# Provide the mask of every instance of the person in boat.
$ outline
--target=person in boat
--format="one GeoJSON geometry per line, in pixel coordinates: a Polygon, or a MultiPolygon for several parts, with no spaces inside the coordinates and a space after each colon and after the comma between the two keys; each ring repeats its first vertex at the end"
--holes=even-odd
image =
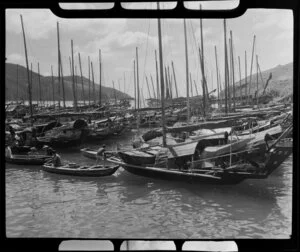
{"type": "Polygon", "coordinates": [[[30,155],[37,155],[38,153],[37,149],[35,147],[31,147],[30,150],[31,151],[27,153],[30,155]]]}
{"type": "Polygon", "coordinates": [[[56,153],[56,151],[54,151],[54,155],[52,159],[52,163],[54,167],[57,167],[62,166],[61,158],[59,154],[56,153]]]}
{"type": "Polygon", "coordinates": [[[44,145],[42,149],[44,150],[46,155],[51,156],[53,156],[55,153],[55,151],[50,147],[46,145],[44,145]]]}
{"type": "Polygon", "coordinates": [[[97,165],[100,159],[105,160],[105,156],[106,146],[107,145],[103,144],[102,147],[99,148],[96,154],[96,163],[97,165]]]}
{"type": "Polygon", "coordinates": [[[10,146],[6,144],[5,148],[6,146],[5,151],[5,157],[10,158],[12,158],[12,152],[10,146]]]}

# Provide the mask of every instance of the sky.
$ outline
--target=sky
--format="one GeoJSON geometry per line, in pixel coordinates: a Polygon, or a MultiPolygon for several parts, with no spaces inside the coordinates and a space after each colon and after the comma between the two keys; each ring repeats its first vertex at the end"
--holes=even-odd
{"type": "MultiPolygon", "coordinates": [[[[133,70],[133,62],[136,56],[136,46],[138,50],[139,84],[143,98],[149,98],[145,75],[148,79],[150,87],[150,96],[153,97],[153,90],[151,84],[151,75],[155,86],[156,82],[155,57],[154,51],[158,50],[157,19],[63,19],[56,16],[48,9],[6,9],[6,62],[26,66],[21,24],[20,13],[23,17],[29,58],[29,62],[33,64],[33,70],[37,72],[37,65],[39,61],[41,74],[47,76],[51,75],[51,64],[54,69],[54,75],[57,75],[57,22],[59,22],[60,34],[60,43],[64,75],[70,75],[69,57],[71,53],[71,39],[74,44],[74,60],[77,67],[77,74],[80,76],[78,58],[78,52],[81,56],[83,75],[88,78],[88,55],[92,59],[95,78],[95,82],[99,83],[99,52],[101,48],[102,68],[102,85],[112,87],[114,82],[116,88],[134,97],[133,70]]],[[[258,61],[262,71],[275,67],[279,64],[283,65],[293,61],[293,14],[291,10],[261,9],[250,9],[240,17],[226,20],[227,26],[227,41],[229,38],[230,30],[232,30],[233,43],[235,80],[239,80],[239,67],[238,56],[240,57],[241,73],[242,80],[245,75],[245,51],[247,51],[247,73],[250,74],[253,36],[256,35],[254,55],[258,54],[258,61]]],[[[163,58],[164,64],[168,65],[172,74],[171,62],[173,61],[178,89],[180,96],[186,96],[186,67],[183,19],[162,19],[163,58]]],[[[215,49],[216,45],[217,51],[218,63],[222,84],[224,80],[224,32],[222,19],[203,19],[205,73],[209,91],[217,88],[215,49]]],[[[198,93],[202,93],[200,87],[201,75],[198,50],[200,42],[200,19],[186,19],[189,71],[198,87],[198,93]]],[[[75,8],[97,8],[97,4],[89,3],[82,3],[75,8]]],[[[199,8],[199,4],[190,2],[188,8],[199,8]]],[[[144,8],[154,8],[155,4],[145,3],[144,8]]],[[[256,73],[256,64],[254,60],[252,73],[256,73]]],[[[172,5],[164,4],[164,8],[172,7],[172,5]]],[[[211,7],[223,7],[218,4],[211,7]]],[[[204,4],[203,9],[210,8],[204,4]]],[[[136,8],[128,4],[128,8],[136,8]]],[[[193,91],[195,96],[195,88],[193,84],[193,91]]],[[[65,9],[69,6],[60,6],[65,9]]]]}

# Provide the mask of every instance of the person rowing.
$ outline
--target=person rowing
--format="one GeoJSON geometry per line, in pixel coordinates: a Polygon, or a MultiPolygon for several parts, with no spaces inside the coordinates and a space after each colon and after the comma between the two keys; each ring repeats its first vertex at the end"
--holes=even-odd
{"type": "Polygon", "coordinates": [[[99,160],[105,160],[105,153],[106,149],[105,151],[106,145],[104,144],[103,143],[102,147],[99,148],[96,154],[96,165],[98,164],[99,160]]]}

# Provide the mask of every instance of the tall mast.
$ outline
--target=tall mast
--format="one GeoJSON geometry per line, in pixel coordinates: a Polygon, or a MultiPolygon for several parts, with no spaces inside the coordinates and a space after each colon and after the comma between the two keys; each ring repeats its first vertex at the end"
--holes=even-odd
{"type": "Polygon", "coordinates": [[[33,123],[32,118],[33,114],[32,103],[32,98],[31,87],[32,85],[30,81],[30,76],[29,69],[28,58],[27,51],[26,40],[24,28],[22,15],[20,15],[21,22],[23,34],[24,44],[25,54],[27,70],[28,89],[29,104],[30,108],[31,124],[32,125],[33,123]]]}
{"type": "Polygon", "coordinates": [[[102,89],[102,60],[101,55],[101,51],[99,48],[99,86],[100,84],[99,89],[99,104],[101,107],[101,103],[102,89]]]}
{"type": "MultiPolygon", "coordinates": [[[[161,21],[159,17],[158,20],[158,36],[159,52],[160,70],[160,76],[161,90],[160,95],[161,99],[162,115],[162,127],[163,141],[162,143],[164,148],[166,145],[166,136],[165,119],[165,108],[164,97],[165,99],[164,90],[164,80],[163,75],[164,77],[163,70],[163,63],[162,44],[161,25],[161,21]]],[[[159,11],[159,2],[157,2],[157,8],[159,11]]]]}
{"type": "Polygon", "coordinates": [[[60,45],[59,30],[59,24],[57,21],[57,35],[58,51],[58,108],[60,108],[60,85],[61,81],[60,72],[60,63],[61,65],[60,56],[60,45]]]}
{"type": "Polygon", "coordinates": [[[245,97],[249,96],[248,95],[248,87],[247,84],[248,86],[247,81],[247,54],[245,50],[245,97]]]}
{"type": "Polygon", "coordinates": [[[115,104],[117,104],[117,101],[115,89],[114,81],[112,81],[113,85],[113,89],[114,93],[115,104]]]}
{"type": "Polygon", "coordinates": [[[231,63],[232,67],[231,65],[232,71],[232,77],[233,93],[233,103],[234,111],[236,106],[235,99],[235,81],[234,66],[233,48],[233,43],[232,32],[230,29],[230,37],[231,45],[230,43],[231,49],[231,63]]]}
{"type": "Polygon", "coordinates": [[[194,79],[194,84],[197,96],[199,96],[198,90],[197,87],[195,80],[194,79]]]}
{"type": "Polygon", "coordinates": [[[33,81],[33,71],[32,62],[31,65],[31,70],[30,74],[31,84],[31,91],[32,93],[33,81]]]}
{"type": "Polygon", "coordinates": [[[151,82],[153,91],[154,99],[156,98],[157,100],[157,95],[155,91],[154,84],[152,76],[152,74],[150,74],[151,82]]]}
{"type": "Polygon", "coordinates": [[[220,106],[220,95],[219,90],[220,92],[219,85],[219,80],[220,82],[219,77],[218,63],[217,56],[217,49],[215,45],[215,53],[216,67],[217,83],[218,100],[219,106],[220,106]]]}
{"type": "Polygon", "coordinates": [[[227,39],[226,25],[226,21],[224,18],[224,43],[225,59],[225,110],[226,116],[228,113],[228,84],[229,80],[228,71],[228,66],[227,49],[227,39]]]}
{"type": "MultiPolygon", "coordinates": [[[[205,75],[204,58],[204,50],[203,33],[203,25],[202,18],[200,18],[200,31],[201,49],[201,54],[200,59],[202,63],[201,64],[201,69],[203,80],[203,84],[204,88],[203,97],[204,98],[203,103],[204,107],[203,108],[204,118],[206,115],[206,103],[208,100],[208,92],[207,83],[205,75]]],[[[202,8],[200,3],[200,5],[200,11],[202,8]]]]}
{"type": "Polygon", "coordinates": [[[19,101],[19,90],[18,89],[19,89],[18,85],[19,87],[18,78],[18,63],[17,65],[17,105],[19,101]]]}
{"type": "Polygon", "coordinates": [[[92,78],[93,90],[93,94],[94,106],[96,103],[96,93],[95,89],[94,74],[93,67],[93,63],[91,60],[91,68],[92,78]]]}
{"type": "Polygon", "coordinates": [[[51,69],[52,83],[52,98],[54,107],[55,109],[55,97],[54,92],[55,94],[54,87],[54,80],[53,71],[53,67],[51,64],[51,69]]]}
{"type": "Polygon", "coordinates": [[[135,59],[133,63],[134,69],[134,90],[135,104],[135,111],[137,108],[137,101],[136,86],[136,72],[135,63],[135,59]]]}
{"type": "Polygon", "coordinates": [[[240,84],[240,100],[239,98],[240,102],[242,98],[242,85],[241,82],[242,84],[241,79],[241,71],[240,60],[240,56],[238,56],[239,70],[240,84]]]}
{"type": "Polygon", "coordinates": [[[39,88],[39,96],[40,104],[42,104],[42,101],[41,88],[40,74],[40,70],[39,63],[38,61],[38,74],[39,88]]]}
{"type": "Polygon", "coordinates": [[[170,97],[173,98],[172,83],[171,74],[170,76],[169,64],[167,68],[168,73],[169,87],[169,89],[170,97]]]}
{"type": "Polygon", "coordinates": [[[71,58],[72,62],[71,60],[72,76],[72,85],[73,89],[74,105],[74,110],[77,111],[77,101],[76,92],[75,83],[74,68],[74,62],[73,47],[73,40],[71,40],[71,58]]]}
{"type": "Polygon", "coordinates": [[[166,98],[169,99],[170,98],[169,87],[169,83],[167,73],[167,69],[165,65],[165,76],[166,90],[166,98]]]}
{"type": "Polygon", "coordinates": [[[257,78],[256,82],[257,86],[256,95],[256,103],[258,107],[258,79],[259,75],[258,64],[258,55],[256,55],[256,62],[257,74],[257,78]]]}
{"type": "Polygon", "coordinates": [[[186,69],[186,86],[187,104],[187,121],[189,124],[190,120],[190,109],[189,92],[189,72],[188,57],[188,53],[187,36],[186,25],[186,21],[184,18],[184,29],[185,47],[185,51],[186,69]]]}
{"type": "Polygon", "coordinates": [[[85,101],[84,89],[83,76],[82,72],[81,57],[79,51],[78,53],[79,59],[79,63],[81,78],[82,92],[82,98],[84,105],[86,104],[85,101]]]}
{"type": "Polygon", "coordinates": [[[124,90],[124,95],[123,95],[125,99],[126,88],[125,75],[125,71],[123,74],[124,88],[123,86],[124,90]]]}
{"type": "Polygon", "coordinates": [[[191,97],[195,96],[194,95],[193,93],[192,80],[192,76],[190,71],[190,79],[191,93],[191,97]]]}
{"type": "Polygon", "coordinates": [[[160,95],[159,80],[159,73],[158,68],[157,53],[155,49],[155,56],[156,72],[156,76],[157,92],[157,99],[160,99],[160,95]]]}
{"type": "Polygon", "coordinates": [[[248,93],[248,102],[250,101],[251,91],[250,93],[251,88],[252,72],[253,60],[254,56],[254,52],[255,40],[256,36],[254,34],[253,40],[252,55],[251,59],[250,74],[249,88],[248,93]]]}
{"type": "MultiPolygon", "coordinates": [[[[75,64],[75,87],[77,100],[79,96],[78,95],[78,76],[77,71],[77,67],[75,64]]],[[[78,103],[78,100],[77,101],[78,103]]]]}
{"type": "Polygon", "coordinates": [[[140,96],[139,81],[139,72],[138,57],[138,49],[136,46],[136,72],[137,88],[137,93],[138,107],[138,111],[140,108],[140,96]]]}
{"type": "Polygon", "coordinates": [[[64,108],[66,108],[65,97],[65,91],[64,82],[63,67],[61,56],[61,50],[59,53],[60,61],[61,65],[60,63],[61,78],[62,80],[62,84],[63,100],[63,104],[64,108]]]}
{"type": "Polygon", "coordinates": [[[176,94],[177,99],[178,97],[178,90],[177,85],[175,72],[174,67],[173,61],[171,62],[172,66],[173,73],[175,86],[176,94]]]}
{"type": "Polygon", "coordinates": [[[151,99],[152,98],[150,92],[149,84],[147,76],[145,74],[146,83],[148,91],[149,99],[151,99]]]}
{"type": "Polygon", "coordinates": [[[88,55],[88,92],[89,90],[88,94],[89,102],[88,101],[89,106],[91,105],[90,100],[91,102],[91,87],[90,74],[91,70],[90,72],[90,58],[88,55]]]}
{"type": "Polygon", "coordinates": [[[229,111],[231,111],[232,101],[232,97],[231,92],[233,91],[232,84],[232,75],[231,58],[231,46],[230,48],[231,43],[231,39],[229,37],[228,47],[227,49],[229,50],[228,55],[228,70],[229,68],[228,74],[229,78],[228,85],[228,99],[229,111]]]}

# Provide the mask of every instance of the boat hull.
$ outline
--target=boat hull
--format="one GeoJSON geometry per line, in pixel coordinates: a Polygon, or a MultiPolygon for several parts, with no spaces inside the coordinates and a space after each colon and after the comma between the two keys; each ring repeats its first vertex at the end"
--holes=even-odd
{"type": "Polygon", "coordinates": [[[111,167],[100,169],[86,169],[70,168],[54,167],[51,165],[43,165],[43,170],[47,172],[65,175],[77,176],[92,177],[98,177],[107,176],[111,175],[116,172],[119,167],[119,165],[118,165],[111,167]]]}
{"type": "Polygon", "coordinates": [[[5,159],[7,163],[15,164],[20,165],[42,165],[52,156],[35,157],[30,158],[26,155],[23,156],[25,157],[20,157],[23,155],[14,155],[13,158],[10,158],[6,157],[5,159]]]}

